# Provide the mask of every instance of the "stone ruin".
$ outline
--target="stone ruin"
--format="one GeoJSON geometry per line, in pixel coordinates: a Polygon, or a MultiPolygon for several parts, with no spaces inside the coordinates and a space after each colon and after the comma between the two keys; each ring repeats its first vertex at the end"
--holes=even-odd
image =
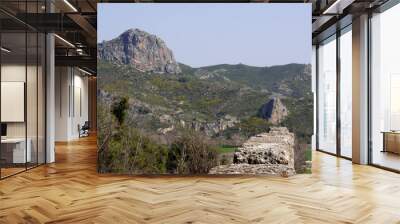
{"type": "Polygon", "coordinates": [[[294,161],[294,157],[295,137],[293,133],[290,133],[286,127],[272,127],[268,133],[262,133],[248,139],[234,154],[233,164],[226,165],[222,165],[212,168],[209,173],[212,174],[247,174],[270,175],[291,176],[295,174],[294,161]]]}

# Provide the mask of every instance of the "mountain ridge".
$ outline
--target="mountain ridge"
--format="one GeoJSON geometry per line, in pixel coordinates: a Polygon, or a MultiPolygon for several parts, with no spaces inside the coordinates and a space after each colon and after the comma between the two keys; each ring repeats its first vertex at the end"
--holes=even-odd
{"type": "MultiPolygon", "coordinates": [[[[176,61],[174,57],[173,52],[167,45],[165,41],[161,38],[153,34],[147,32],[143,30],[136,28],[130,28],[111,40],[105,41],[98,43],[98,58],[104,60],[111,61],[123,64],[129,64],[136,65],[139,61],[127,54],[136,52],[131,52],[126,49],[125,48],[130,46],[124,46],[125,53],[124,57],[123,55],[118,56],[106,51],[111,50],[121,50],[119,49],[107,49],[107,47],[112,47],[109,45],[122,40],[126,42],[123,44],[129,44],[130,37],[132,45],[140,45],[144,44],[142,38],[148,38],[157,45],[158,45],[161,50],[165,50],[166,55],[165,56],[167,61],[168,61],[175,66],[180,67],[189,67],[192,69],[216,69],[219,67],[228,67],[232,69],[239,69],[243,68],[254,69],[275,69],[280,67],[295,66],[309,65],[310,64],[296,63],[291,63],[275,65],[265,66],[259,66],[242,63],[234,63],[236,64],[224,63],[201,66],[193,66],[180,62],[176,61]]],[[[175,70],[172,72],[165,71],[158,69],[140,69],[140,64],[138,70],[145,71],[150,71],[170,73],[177,73],[181,72],[180,69],[175,70]]],[[[148,51],[150,49],[144,49],[148,51]]],[[[157,57],[158,55],[154,55],[157,57]]]]}

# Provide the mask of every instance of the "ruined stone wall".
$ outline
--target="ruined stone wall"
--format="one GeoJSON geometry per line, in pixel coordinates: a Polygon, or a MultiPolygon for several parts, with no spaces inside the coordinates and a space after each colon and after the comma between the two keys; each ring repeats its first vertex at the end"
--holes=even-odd
{"type": "Polygon", "coordinates": [[[212,174],[269,174],[286,176],[295,175],[294,163],[294,159],[295,137],[293,133],[290,133],[286,127],[272,127],[270,131],[271,132],[259,134],[250,138],[235,152],[233,164],[219,166],[214,168],[209,172],[212,174]]]}

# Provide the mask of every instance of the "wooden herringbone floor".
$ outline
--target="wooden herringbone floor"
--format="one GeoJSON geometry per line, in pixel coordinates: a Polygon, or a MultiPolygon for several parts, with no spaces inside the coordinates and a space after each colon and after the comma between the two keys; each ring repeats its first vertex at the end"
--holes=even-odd
{"type": "Polygon", "coordinates": [[[400,223],[400,175],[367,166],[353,165],[348,161],[320,153],[313,153],[313,175],[297,175],[291,178],[269,177],[136,177],[97,174],[95,166],[96,160],[96,140],[92,137],[76,142],[57,145],[57,163],[40,167],[10,178],[0,181],[0,223],[153,223],[374,223],[400,223]]]}

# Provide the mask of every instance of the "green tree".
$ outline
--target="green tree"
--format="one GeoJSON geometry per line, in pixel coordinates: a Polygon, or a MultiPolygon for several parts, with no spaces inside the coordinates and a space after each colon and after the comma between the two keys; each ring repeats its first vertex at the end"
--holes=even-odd
{"type": "Polygon", "coordinates": [[[126,115],[126,111],[128,108],[128,100],[126,97],[122,97],[119,101],[115,102],[112,106],[112,113],[115,117],[120,125],[122,125],[125,119],[126,115]]]}

